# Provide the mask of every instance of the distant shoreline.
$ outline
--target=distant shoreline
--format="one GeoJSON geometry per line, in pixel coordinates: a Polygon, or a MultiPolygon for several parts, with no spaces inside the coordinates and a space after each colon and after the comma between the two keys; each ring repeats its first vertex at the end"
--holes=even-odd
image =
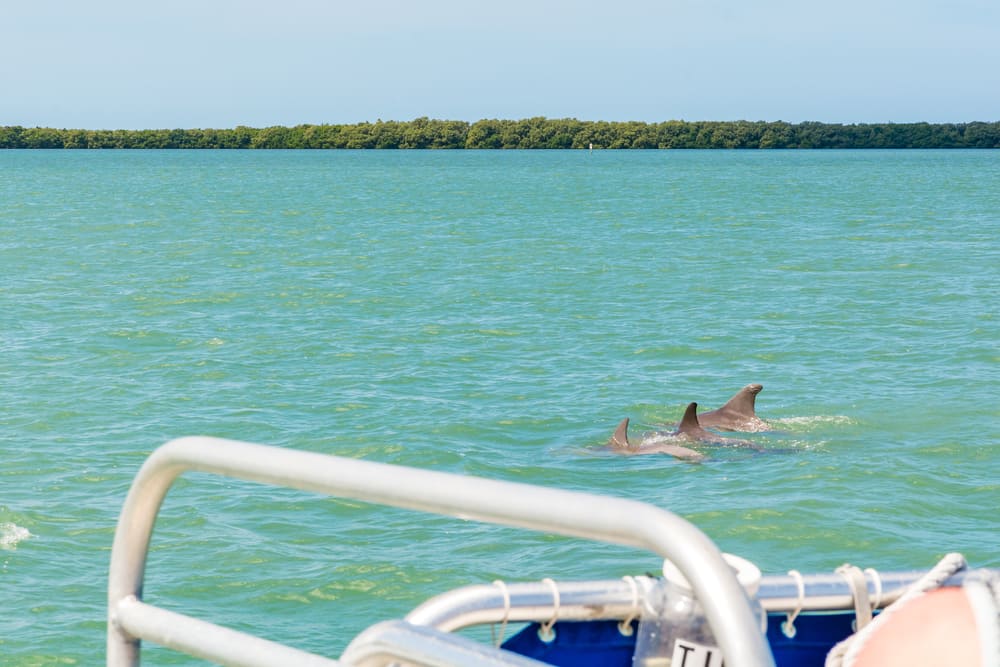
{"type": "Polygon", "coordinates": [[[263,128],[201,129],[95,130],[8,126],[0,126],[0,149],[539,149],[893,149],[924,148],[941,149],[1000,148],[1000,122],[835,124],[812,122],[799,123],[751,121],[667,121],[659,123],[593,121],[539,118],[516,120],[481,120],[473,122],[420,118],[410,121],[379,121],[372,123],[277,126],[263,128]]]}

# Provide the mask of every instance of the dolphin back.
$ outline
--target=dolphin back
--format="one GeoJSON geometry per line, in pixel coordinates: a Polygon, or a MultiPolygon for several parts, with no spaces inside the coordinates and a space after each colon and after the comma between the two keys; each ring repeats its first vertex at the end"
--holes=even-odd
{"type": "Polygon", "coordinates": [[[756,418],[755,407],[755,403],[756,395],[764,388],[759,384],[749,384],[736,393],[720,410],[730,413],[734,413],[748,419],[756,418]]]}
{"type": "Polygon", "coordinates": [[[628,437],[629,418],[624,418],[618,426],[610,439],[609,444],[613,451],[627,455],[650,454],[666,454],[678,459],[686,461],[697,462],[705,459],[704,455],[691,449],[682,446],[660,442],[633,444],[628,437]]]}
{"type": "Polygon", "coordinates": [[[690,402],[687,407],[680,423],[678,427],[677,434],[685,434],[694,437],[700,437],[704,434],[704,430],[699,422],[697,414],[697,402],[690,402]]]}

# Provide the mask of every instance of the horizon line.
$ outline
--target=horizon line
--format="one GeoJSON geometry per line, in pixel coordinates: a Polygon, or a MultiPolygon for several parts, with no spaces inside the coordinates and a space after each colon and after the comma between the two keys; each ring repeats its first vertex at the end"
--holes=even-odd
{"type": "Polygon", "coordinates": [[[409,120],[387,119],[366,120],[350,122],[303,122],[292,124],[251,125],[239,124],[227,126],[152,126],[140,128],[132,127],[75,127],[50,125],[0,124],[1,129],[48,129],[62,131],[91,131],[96,132],[117,131],[134,132],[172,130],[234,130],[239,129],[260,130],[274,128],[349,126],[386,124],[411,124],[418,121],[466,124],[472,126],[478,123],[496,122],[555,121],[575,122],[585,124],[607,123],[613,125],[635,124],[642,125],[656,125],[672,123],[687,124],[756,124],[797,126],[808,125],[821,125],[838,127],[927,125],[932,126],[962,126],[1000,123],[1000,120],[938,121],[824,121],[808,120],[800,121],[739,119],[735,120],[717,120],[705,119],[699,120],[671,119],[656,121],[632,120],[588,120],[570,117],[527,116],[520,118],[482,118],[472,121],[460,119],[419,116],[409,120]]]}

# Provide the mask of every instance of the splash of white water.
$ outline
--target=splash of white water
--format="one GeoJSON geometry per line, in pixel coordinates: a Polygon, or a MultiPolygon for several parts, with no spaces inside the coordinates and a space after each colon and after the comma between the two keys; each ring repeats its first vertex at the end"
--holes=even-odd
{"type": "Polygon", "coordinates": [[[14,549],[20,541],[30,538],[31,534],[27,529],[12,523],[2,523],[0,526],[0,549],[14,549]]]}

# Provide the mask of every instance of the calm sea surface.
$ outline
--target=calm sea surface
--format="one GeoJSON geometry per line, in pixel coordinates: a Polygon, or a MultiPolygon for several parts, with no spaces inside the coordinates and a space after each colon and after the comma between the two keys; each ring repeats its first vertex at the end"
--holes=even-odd
{"type": "MultiPolygon", "coordinates": [[[[116,518],[132,478],[150,451],[174,436],[208,434],[366,459],[641,499],[682,514],[729,551],[754,560],[765,573],[830,570],[845,562],[884,569],[929,568],[944,552],[961,551],[975,566],[1000,566],[1000,151],[674,152],[0,152],[0,663],[21,667],[103,663],[107,567],[116,518]],[[601,449],[618,422],[628,415],[635,435],[676,422],[689,400],[715,408],[750,381],[764,384],[756,408],[778,430],[749,436],[761,449],[714,449],[700,466],[660,456],[618,458],[601,449]]],[[[193,474],[170,491],[157,527],[147,571],[148,601],[334,657],[368,623],[401,616],[427,597],[459,585],[506,580],[612,578],[659,569],[656,556],[641,551],[479,525],[193,474]]],[[[191,664],[190,660],[150,647],[144,664],[191,664]]]]}

